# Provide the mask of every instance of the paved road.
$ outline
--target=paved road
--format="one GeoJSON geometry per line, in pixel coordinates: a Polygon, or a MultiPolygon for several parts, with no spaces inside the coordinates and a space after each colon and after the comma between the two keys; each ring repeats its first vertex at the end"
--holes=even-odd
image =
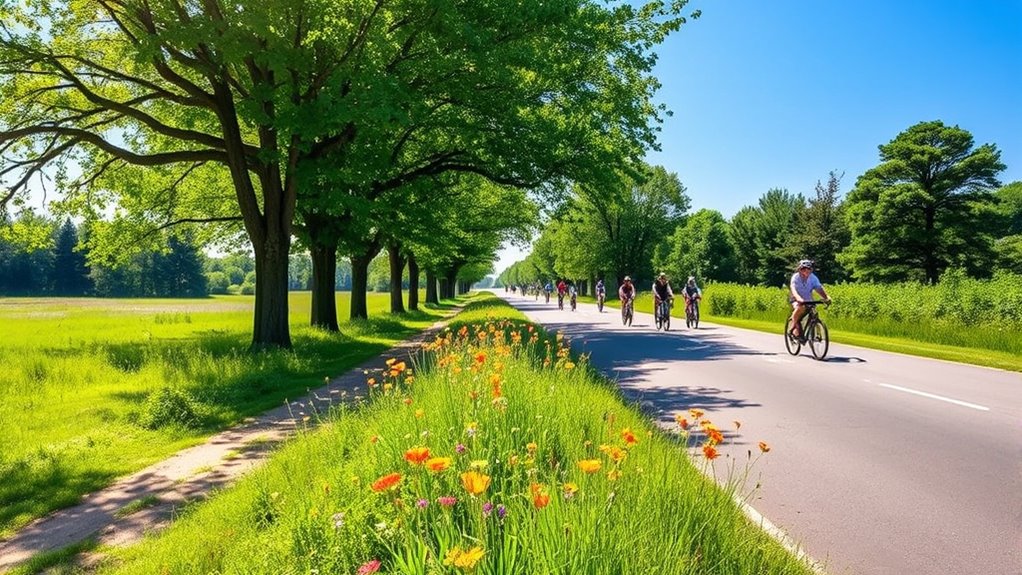
{"type": "Polygon", "coordinates": [[[673,426],[673,414],[701,407],[719,425],[739,419],[743,426],[726,452],[742,463],[762,439],[774,448],[753,467],[749,486],[763,485],[748,502],[825,565],[828,574],[882,575],[975,574],[1022,575],[1022,378],[1021,374],[832,344],[827,362],[787,355],[781,336],[708,324],[692,331],[676,318],[669,334],[655,332],[651,315],[637,314],[632,328],[623,328],[616,308],[600,314],[593,305],[580,305],[578,312],[558,311],[555,304],[512,295],[506,298],[532,320],[565,333],[580,351],[592,352],[593,363],[618,381],[626,395],[656,410],[658,422],[673,426]]]}

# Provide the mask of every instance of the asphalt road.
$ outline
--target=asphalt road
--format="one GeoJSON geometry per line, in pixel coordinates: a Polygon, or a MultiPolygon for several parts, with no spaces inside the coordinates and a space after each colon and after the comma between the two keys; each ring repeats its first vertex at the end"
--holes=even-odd
{"type": "Polygon", "coordinates": [[[571,337],[577,351],[592,352],[592,363],[618,382],[627,398],[641,402],[664,427],[674,427],[673,414],[700,407],[730,438],[713,467],[722,481],[731,461],[736,474],[745,471],[750,448],[754,458],[761,440],[773,447],[748,472],[749,504],[793,539],[831,574],[880,575],[1022,575],[1022,374],[833,344],[825,362],[814,361],[805,347],[797,358],[786,353],[781,335],[706,324],[695,330],[685,329],[683,319],[674,318],[670,333],[656,332],[651,314],[636,314],[632,328],[623,328],[617,308],[599,313],[594,306],[581,304],[576,312],[558,310],[555,302],[498,293],[536,322],[571,337]],[[732,420],[743,424],[736,434],[732,420]]]}

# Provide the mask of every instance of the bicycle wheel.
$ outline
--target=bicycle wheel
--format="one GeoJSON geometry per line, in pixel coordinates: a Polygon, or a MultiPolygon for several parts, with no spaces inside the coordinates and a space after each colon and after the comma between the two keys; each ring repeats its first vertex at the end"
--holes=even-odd
{"type": "Polygon", "coordinates": [[[693,319],[692,323],[692,327],[696,329],[698,328],[699,320],[699,308],[697,303],[693,303],[692,310],[693,319]]]}
{"type": "Polygon", "coordinates": [[[796,355],[800,352],[801,344],[798,339],[791,335],[792,323],[790,316],[786,321],[784,331],[785,346],[789,354],[796,355]]]}
{"type": "Polygon", "coordinates": [[[601,314],[602,313],[604,305],[604,300],[602,297],[598,298],[598,310],[601,314]]]}
{"type": "Polygon", "coordinates": [[[810,348],[815,359],[819,360],[823,360],[826,356],[829,349],[829,336],[828,329],[822,321],[817,320],[809,327],[807,340],[810,348]]]}
{"type": "Polygon", "coordinates": [[[665,312],[663,318],[663,328],[665,332],[669,331],[670,325],[670,307],[665,305],[665,312]]]}

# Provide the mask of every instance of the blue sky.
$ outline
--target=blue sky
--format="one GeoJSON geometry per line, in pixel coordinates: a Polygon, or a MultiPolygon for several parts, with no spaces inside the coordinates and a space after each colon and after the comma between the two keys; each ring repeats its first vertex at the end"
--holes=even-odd
{"type": "MultiPolygon", "coordinates": [[[[728,217],[775,187],[806,195],[833,170],[844,174],[840,191],[847,193],[861,174],[879,162],[878,147],[917,122],[936,120],[971,131],[977,145],[995,143],[1007,168],[999,177],[1003,183],[1022,179],[1022,0],[861,0],[854,2],[835,0],[693,0],[688,7],[702,9],[702,17],[689,23],[657,50],[660,56],[656,73],[662,84],[659,99],[674,112],[662,125],[660,152],[649,152],[647,160],[675,172],[686,187],[694,210],[713,208],[728,217]]],[[[528,252],[514,247],[501,251],[498,273],[528,252]]]]}

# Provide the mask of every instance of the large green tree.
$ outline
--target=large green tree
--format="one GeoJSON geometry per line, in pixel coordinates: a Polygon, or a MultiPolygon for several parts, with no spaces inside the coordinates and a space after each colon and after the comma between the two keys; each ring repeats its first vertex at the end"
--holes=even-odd
{"type": "Polygon", "coordinates": [[[849,276],[838,260],[838,254],[850,243],[850,237],[839,195],[840,176],[834,171],[829,174],[826,186],[818,181],[815,187],[815,195],[809,198],[806,204],[800,207],[795,214],[795,224],[784,251],[791,256],[791,260],[811,259],[815,261],[817,273],[828,282],[842,281],[849,276]]]}
{"type": "Polygon", "coordinates": [[[695,276],[700,283],[708,280],[715,281],[735,281],[738,277],[735,252],[729,237],[728,223],[718,211],[703,209],[689,216],[683,225],[679,226],[669,238],[665,246],[658,250],[656,266],[668,274],[675,286],[682,286],[688,276],[695,276]]]}
{"type": "Polygon", "coordinates": [[[793,194],[784,189],[775,189],[770,190],[760,198],[756,206],[748,206],[739,211],[731,221],[731,240],[737,253],[736,266],[739,272],[739,281],[764,285],[785,285],[797,255],[793,253],[790,243],[796,228],[796,218],[805,205],[805,200],[801,195],[793,194]]]}
{"type": "Polygon", "coordinates": [[[841,260],[857,278],[871,280],[895,280],[914,279],[936,284],[943,270],[952,265],[960,265],[974,275],[988,275],[995,258],[994,243],[997,221],[992,190],[998,186],[997,174],[1005,168],[996,145],[986,144],[976,147],[972,135],[966,130],[937,121],[918,123],[879,147],[881,164],[860,176],[846,202],[852,244],[841,254],[841,260]]]}
{"type": "Polygon", "coordinates": [[[1003,227],[995,245],[998,258],[998,268],[1022,275],[1022,182],[1016,181],[1002,187],[995,193],[999,203],[998,210],[1003,220],[1003,227]]]}

